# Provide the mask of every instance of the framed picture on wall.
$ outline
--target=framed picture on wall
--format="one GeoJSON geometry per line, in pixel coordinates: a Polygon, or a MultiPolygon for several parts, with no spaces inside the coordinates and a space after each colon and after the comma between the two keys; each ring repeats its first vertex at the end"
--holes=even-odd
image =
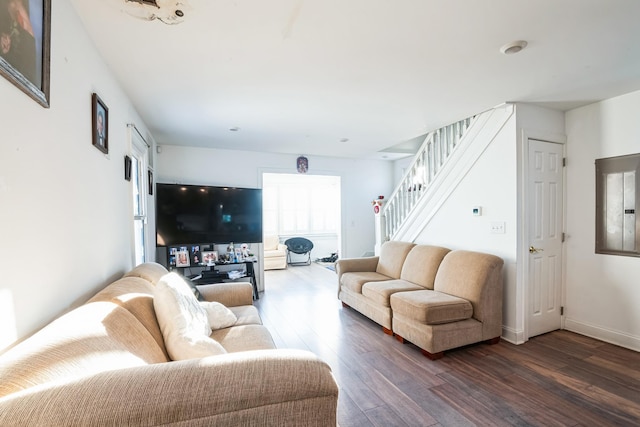
{"type": "Polygon", "coordinates": [[[32,1],[26,0],[0,0],[0,73],[13,84],[45,108],[49,107],[51,9],[51,0],[32,1]]]}
{"type": "Polygon", "coordinates": [[[108,131],[108,109],[106,105],[95,92],[92,95],[92,144],[99,150],[108,155],[109,148],[108,131]]]}

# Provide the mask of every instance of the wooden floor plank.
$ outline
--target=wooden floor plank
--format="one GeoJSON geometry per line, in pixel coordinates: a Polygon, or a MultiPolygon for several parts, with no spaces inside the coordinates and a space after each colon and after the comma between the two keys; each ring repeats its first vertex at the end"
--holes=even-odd
{"type": "Polygon", "coordinates": [[[265,272],[265,291],[255,303],[278,348],[298,348],[314,352],[331,366],[340,388],[338,419],[340,426],[513,426],[640,426],[640,353],[565,331],[558,331],[530,339],[527,343],[517,346],[503,341],[495,345],[478,344],[446,352],[443,359],[432,361],[424,357],[414,344],[403,344],[383,333],[379,325],[350,308],[343,308],[337,298],[336,273],[318,265],[312,265],[265,272]]]}

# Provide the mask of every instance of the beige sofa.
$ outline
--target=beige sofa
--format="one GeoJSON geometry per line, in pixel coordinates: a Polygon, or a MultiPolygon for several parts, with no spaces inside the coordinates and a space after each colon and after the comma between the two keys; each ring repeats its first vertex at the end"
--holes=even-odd
{"type": "Polygon", "coordinates": [[[395,241],[383,243],[379,256],[338,260],[336,264],[338,279],[338,296],[344,306],[353,308],[381,325],[385,333],[396,335],[399,341],[407,340],[418,346],[427,357],[434,359],[442,357],[444,351],[469,344],[484,341],[495,343],[499,341],[502,325],[502,259],[493,255],[461,250],[451,251],[446,248],[395,241]]]}
{"type": "Polygon", "coordinates": [[[274,235],[269,236],[265,236],[263,240],[263,250],[264,270],[284,269],[287,268],[287,246],[279,242],[279,237],[274,235]]]}
{"type": "Polygon", "coordinates": [[[242,283],[200,287],[201,294],[211,300],[217,299],[227,305],[237,317],[236,325],[215,331],[211,335],[229,353],[190,360],[170,361],[154,309],[154,286],[167,271],[158,264],[143,264],[108,286],[83,305],[60,317],[32,336],[0,356],[0,426],[71,425],[85,426],[214,425],[296,426],[300,425],[335,426],[338,389],[329,366],[310,352],[276,349],[268,331],[261,323],[257,310],[252,305],[252,290],[250,284],[242,283]]]}

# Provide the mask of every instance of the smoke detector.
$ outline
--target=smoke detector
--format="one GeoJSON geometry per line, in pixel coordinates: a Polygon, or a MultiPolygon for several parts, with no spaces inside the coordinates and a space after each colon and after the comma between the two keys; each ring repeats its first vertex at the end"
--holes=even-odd
{"type": "Polygon", "coordinates": [[[179,1],[175,0],[124,0],[123,11],[132,16],[139,19],[150,21],[157,19],[166,24],[172,25],[184,22],[185,12],[191,9],[186,0],[179,1]]]}
{"type": "Polygon", "coordinates": [[[518,53],[526,47],[528,43],[527,42],[523,40],[518,40],[520,41],[516,41],[509,43],[506,44],[499,49],[502,54],[509,55],[518,53]]]}

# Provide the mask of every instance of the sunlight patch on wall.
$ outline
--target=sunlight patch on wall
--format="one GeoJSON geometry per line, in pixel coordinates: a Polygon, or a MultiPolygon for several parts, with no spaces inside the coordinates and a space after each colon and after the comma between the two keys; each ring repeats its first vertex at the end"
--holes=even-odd
{"type": "Polygon", "coordinates": [[[3,325],[0,329],[0,350],[1,350],[7,347],[17,340],[17,334],[15,314],[13,299],[11,291],[8,289],[0,289],[0,325],[3,325]]]}

